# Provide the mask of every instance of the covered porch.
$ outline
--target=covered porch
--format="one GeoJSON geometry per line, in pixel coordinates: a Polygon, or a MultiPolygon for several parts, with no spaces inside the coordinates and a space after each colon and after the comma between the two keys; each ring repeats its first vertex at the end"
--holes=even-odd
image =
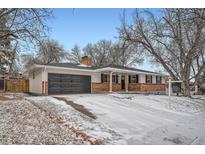
{"type": "Polygon", "coordinates": [[[128,74],[124,74],[116,72],[102,72],[100,78],[101,76],[101,82],[99,83],[92,83],[92,90],[94,93],[97,92],[119,92],[121,91],[128,92],[128,74]]]}
{"type": "Polygon", "coordinates": [[[152,74],[144,74],[140,72],[135,72],[129,71],[131,72],[123,71],[102,71],[101,74],[101,82],[99,83],[92,83],[92,93],[105,92],[111,92],[109,93],[116,92],[123,92],[127,93],[140,92],[165,92],[165,82],[162,81],[162,77],[160,77],[160,82],[157,82],[157,78],[156,75],[152,74]]]}

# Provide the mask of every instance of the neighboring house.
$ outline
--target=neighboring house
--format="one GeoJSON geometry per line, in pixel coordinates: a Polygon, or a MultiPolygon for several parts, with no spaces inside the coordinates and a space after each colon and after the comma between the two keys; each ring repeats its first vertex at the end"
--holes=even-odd
{"type": "Polygon", "coordinates": [[[64,63],[57,63],[46,65],[41,65],[35,64],[28,70],[29,76],[29,92],[39,94],[60,94],[83,93],[89,93],[112,92],[165,92],[165,80],[166,76],[155,72],[148,71],[132,68],[121,66],[117,66],[111,65],[103,67],[96,67],[92,66],[92,60],[87,56],[83,56],[80,64],[64,63]]]}
{"type": "Polygon", "coordinates": [[[27,77],[23,74],[21,72],[15,73],[10,73],[6,72],[4,75],[4,78],[7,79],[24,79],[29,78],[27,77]]]}

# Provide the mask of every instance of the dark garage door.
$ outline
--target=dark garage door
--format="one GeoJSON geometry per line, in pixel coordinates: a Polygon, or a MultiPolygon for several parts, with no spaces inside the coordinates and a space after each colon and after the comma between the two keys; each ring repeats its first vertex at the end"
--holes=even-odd
{"type": "Polygon", "coordinates": [[[49,73],[48,76],[48,94],[63,94],[86,93],[90,93],[91,91],[91,77],[89,76],[77,75],[61,74],[57,74],[49,73]]]}

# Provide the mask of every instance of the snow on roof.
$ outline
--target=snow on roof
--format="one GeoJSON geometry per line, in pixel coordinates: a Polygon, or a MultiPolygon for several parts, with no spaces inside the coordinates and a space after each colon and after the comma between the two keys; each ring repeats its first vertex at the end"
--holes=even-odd
{"type": "MultiPolygon", "coordinates": [[[[135,72],[139,72],[149,74],[163,75],[163,74],[156,72],[149,71],[147,70],[137,69],[132,67],[128,67],[120,65],[114,65],[98,66],[90,66],[84,65],[77,63],[50,63],[52,64],[42,65],[38,65],[41,66],[52,66],[56,67],[71,68],[78,69],[91,70],[95,71],[100,70],[108,71],[108,69],[111,70],[109,69],[119,70],[123,71],[123,70],[128,72],[130,71],[135,72]]],[[[165,74],[164,76],[166,76],[165,74]]]]}

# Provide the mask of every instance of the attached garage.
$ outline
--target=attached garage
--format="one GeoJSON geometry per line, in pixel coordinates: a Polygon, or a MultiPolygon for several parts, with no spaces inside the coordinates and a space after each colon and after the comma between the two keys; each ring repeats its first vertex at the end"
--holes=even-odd
{"type": "Polygon", "coordinates": [[[62,74],[48,73],[48,94],[67,94],[84,93],[91,93],[91,76],[82,75],[78,75],[62,74]]]}

